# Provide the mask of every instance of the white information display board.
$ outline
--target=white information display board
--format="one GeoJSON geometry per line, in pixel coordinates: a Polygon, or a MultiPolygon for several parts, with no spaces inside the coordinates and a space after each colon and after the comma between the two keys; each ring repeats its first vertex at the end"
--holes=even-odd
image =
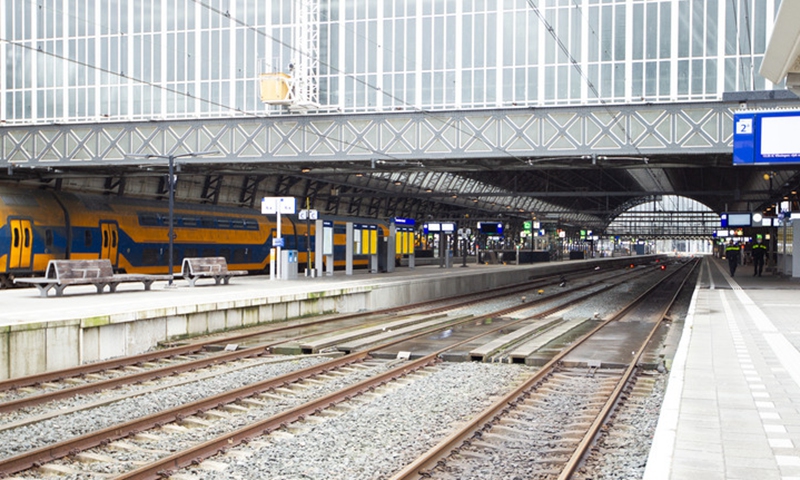
{"type": "Polygon", "coordinates": [[[296,211],[296,199],[293,197],[263,197],[261,205],[261,214],[294,214],[296,211]]]}
{"type": "Polygon", "coordinates": [[[325,226],[323,229],[323,255],[334,255],[333,246],[333,226],[325,226]]]}

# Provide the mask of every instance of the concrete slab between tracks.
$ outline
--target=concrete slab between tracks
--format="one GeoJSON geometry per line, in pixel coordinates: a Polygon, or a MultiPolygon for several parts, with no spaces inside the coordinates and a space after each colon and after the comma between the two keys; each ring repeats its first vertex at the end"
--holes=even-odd
{"type": "Polygon", "coordinates": [[[768,275],[753,277],[752,267],[740,267],[732,278],[722,260],[707,258],[704,264],[671,370],[666,395],[644,475],[645,480],[664,480],[697,478],[712,479],[800,479],[800,314],[800,283],[787,278],[768,275]]]}
{"type": "Polygon", "coordinates": [[[83,363],[147,351],[159,343],[205,334],[333,312],[341,313],[374,310],[460,294],[467,294],[525,281],[532,277],[563,273],[581,269],[650,261],[653,257],[622,257],[546,263],[521,266],[477,265],[447,269],[431,266],[413,269],[401,268],[390,274],[371,274],[360,270],[350,277],[339,271],[332,276],[284,281],[275,281],[263,276],[238,277],[229,285],[189,288],[184,281],[176,281],[177,288],[167,288],[166,282],[156,282],[149,292],[135,286],[121,285],[115,295],[97,294],[94,287],[75,286],[66,296],[41,298],[35,289],[0,289],[0,379],[11,378],[74,366],[83,363]]]}

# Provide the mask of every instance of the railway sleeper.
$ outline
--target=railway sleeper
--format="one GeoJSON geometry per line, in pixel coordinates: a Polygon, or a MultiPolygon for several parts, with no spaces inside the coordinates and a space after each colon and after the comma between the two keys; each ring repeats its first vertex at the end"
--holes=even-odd
{"type": "Polygon", "coordinates": [[[351,410],[347,409],[347,410],[343,409],[329,408],[316,413],[314,416],[325,418],[335,418],[345,414],[351,410]]]}
{"type": "Polygon", "coordinates": [[[195,416],[190,416],[181,420],[180,424],[188,428],[209,428],[212,424],[212,422],[207,421],[195,416]]]}
{"type": "MultiPolygon", "coordinates": [[[[494,456],[484,454],[478,451],[470,450],[463,449],[457,454],[466,459],[472,459],[481,461],[486,462],[492,460],[494,456]]],[[[486,450],[497,448],[493,446],[490,447],[489,446],[485,447],[486,450]]],[[[474,445],[479,442],[473,442],[473,446],[474,445]]]]}
{"type": "Polygon", "coordinates": [[[168,433],[183,434],[187,433],[190,429],[181,425],[171,423],[161,427],[161,430],[168,433]]]}
{"type": "Polygon", "coordinates": [[[487,459],[493,458],[491,456],[485,455],[481,455],[474,450],[501,450],[505,448],[501,445],[498,445],[485,440],[476,440],[471,442],[470,449],[465,449],[460,452],[463,456],[469,456],[472,454],[479,456],[476,458],[487,459]]]}
{"type": "Polygon", "coordinates": [[[203,417],[211,421],[223,420],[231,418],[231,413],[239,413],[237,412],[226,412],[216,409],[212,409],[202,413],[203,417]]]}
{"type": "Polygon", "coordinates": [[[512,425],[516,426],[523,430],[534,430],[539,427],[539,423],[509,416],[503,418],[503,422],[512,425]]]}
{"type": "Polygon", "coordinates": [[[501,424],[497,424],[493,425],[490,431],[483,435],[493,435],[498,436],[503,438],[507,438],[514,439],[522,437],[528,437],[532,432],[522,429],[517,428],[505,424],[508,423],[504,417],[501,424]]]}
{"type": "Polygon", "coordinates": [[[267,403],[251,398],[246,398],[239,401],[242,404],[252,408],[259,408],[264,407],[268,404],[267,403]]]}
{"type": "Polygon", "coordinates": [[[563,465],[569,460],[570,456],[569,454],[565,455],[554,455],[546,457],[538,457],[530,461],[533,463],[539,465],[543,465],[554,464],[563,465]]]}
{"type": "Polygon", "coordinates": [[[287,431],[292,434],[296,436],[298,435],[302,435],[306,434],[312,430],[312,427],[307,424],[301,424],[295,423],[287,427],[287,431]]]}
{"type": "Polygon", "coordinates": [[[83,473],[85,473],[66,465],[60,464],[55,464],[49,463],[47,464],[41,465],[38,469],[39,472],[45,475],[77,475],[83,473]]]}
{"type": "Polygon", "coordinates": [[[132,438],[139,442],[156,442],[161,441],[162,437],[152,433],[143,432],[135,434],[132,438]]]}
{"type": "Polygon", "coordinates": [[[216,472],[222,472],[231,466],[227,463],[210,460],[205,460],[200,463],[197,467],[202,470],[216,472]]]}
{"type": "Polygon", "coordinates": [[[289,396],[293,396],[297,393],[296,392],[290,388],[286,387],[279,387],[275,389],[274,388],[274,392],[289,396]]]}
{"type": "Polygon", "coordinates": [[[222,410],[228,413],[235,414],[242,414],[248,412],[249,408],[239,405],[235,404],[226,404],[221,407],[222,410]]]}
{"type": "Polygon", "coordinates": [[[77,460],[84,463],[92,463],[96,462],[107,463],[121,463],[111,456],[90,452],[81,452],[76,455],[75,458],[77,460]]]}
{"type": "MultiPolygon", "coordinates": [[[[274,401],[280,401],[284,400],[283,396],[277,395],[273,394],[275,393],[268,393],[264,392],[266,393],[261,393],[256,395],[255,398],[259,400],[274,401]]],[[[265,405],[267,404],[262,404],[265,405]]]]}
{"type": "MultiPolygon", "coordinates": [[[[288,431],[284,430],[275,430],[269,434],[270,440],[275,441],[279,441],[287,439],[294,438],[295,436],[294,434],[288,431]]],[[[249,443],[252,447],[253,442],[249,443]]],[[[268,443],[263,446],[268,446],[268,443]]]]}
{"type": "Polygon", "coordinates": [[[322,423],[326,422],[330,419],[329,418],[319,415],[310,415],[312,416],[307,416],[304,420],[307,424],[314,425],[322,424],[322,423]]]}
{"type": "MultiPolygon", "coordinates": [[[[533,433],[534,432],[529,432],[528,434],[518,431],[511,435],[492,431],[484,433],[482,439],[485,444],[493,445],[497,447],[506,446],[511,443],[517,443],[522,442],[527,443],[533,433]]],[[[474,445],[477,442],[473,442],[474,445]]]]}
{"type": "Polygon", "coordinates": [[[580,429],[584,432],[588,431],[595,417],[591,417],[590,421],[579,422],[581,421],[572,421],[566,424],[567,428],[571,428],[580,429]]]}
{"type": "Polygon", "coordinates": [[[318,378],[307,378],[303,380],[302,379],[302,384],[301,384],[303,388],[310,388],[316,386],[323,385],[326,383],[318,378]]]}
{"type": "Polygon", "coordinates": [[[157,456],[165,456],[171,454],[172,452],[164,450],[151,449],[139,446],[128,442],[122,441],[111,442],[108,446],[108,449],[129,452],[138,452],[150,454],[157,456]]]}

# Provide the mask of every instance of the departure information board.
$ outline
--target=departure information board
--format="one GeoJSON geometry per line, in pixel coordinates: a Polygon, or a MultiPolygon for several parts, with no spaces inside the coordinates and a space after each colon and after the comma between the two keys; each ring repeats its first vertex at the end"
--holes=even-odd
{"type": "Polygon", "coordinates": [[[733,165],[767,165],[800,163],[800,111],[780,110],[773,111],[741,112],[734,113],[733,165]]]}

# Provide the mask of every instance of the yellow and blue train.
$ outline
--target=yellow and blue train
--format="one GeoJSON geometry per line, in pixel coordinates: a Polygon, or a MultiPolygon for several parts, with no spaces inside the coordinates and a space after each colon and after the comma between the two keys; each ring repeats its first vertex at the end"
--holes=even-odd
{"type": "MultiPolygon", "coordinates": [[[[89,259],[108,258],[118,271],[132,273],[168,273],[168,236],[169,226],[167,201],[158,201],[7,186],[0,186],[0,284],[9,287],[14,277],[42,274],[50,259],[89,259]]],[[[173,210],[174,243],[173,264],[179,269],[183,257],[224,256],[231,268],[247,270],[254,273],[269,271],[271,240],[276,234],[275,218],[250,209],[176,203],[173,210]]],[[[310,233],[306,229],[306,223],[284,215],[281,230],[285,248],[299,250],[298,263],[306,264],[306,242],[310,241],[310,251],[314,252],[314,223],[310,225],[310,233]]],[[[386,237],[388,229],[381,221],[335,217],[334,222],[334,254],[336,267],[344,264],[345,222],[352,221],[379,224],[378,237],[386,237]]],[[[353,263],[357,266],[365,266],[368,258],[356,256],[353,263]]]]}

